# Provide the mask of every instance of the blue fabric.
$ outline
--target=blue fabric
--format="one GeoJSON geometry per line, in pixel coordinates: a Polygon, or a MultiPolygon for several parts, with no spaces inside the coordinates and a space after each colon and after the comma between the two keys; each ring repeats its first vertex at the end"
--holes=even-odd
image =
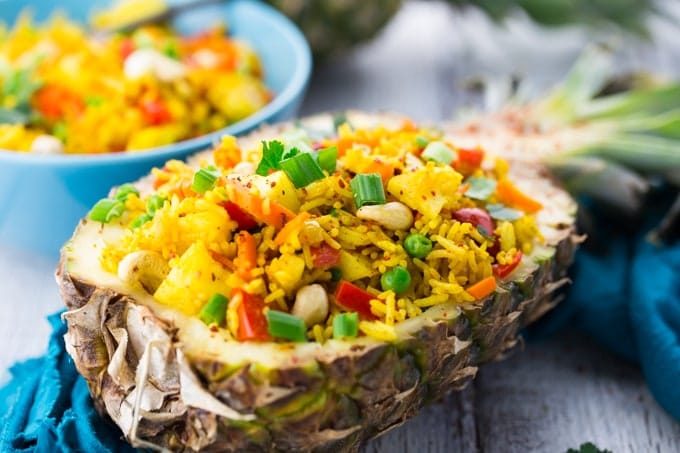
{"type": "Polygon", "coordinates": [[[543,337],[564,328],[577,329],[586,333],[603,346],[625,359],[638,364],[652,393],[661,406],[680,421],[680,241],[667,245],[654,245],[648,239],[650,230],[659,223],[661,217],[671,204],[671,194],[661,192],[656,199],[656,204],[647,207],[642,227],[631,231],[628,222],[614,219],[600,219],[594,241],[588,240],[578,253],[576,261],[571,271],[573,282],[568,291],[568,299],[528,331],[529,338],[543,337]],[[616,230],[623,223],[627,231],[616,230]]]}
{"type": "Polygon", "coordinates": [[[0,452],[33,452],[37,453],[72,452],[104,453],[113,452],[135,452],[128,444],[121,440],[122,434],[111,421],[100,417],[93,407],[85,381],[78,374],[72,361],[64,349],[63,336],[66,330],[58,314],[48,317],[53,329],[46,356],[15,364],[10,370],[14,378],[0,392],[0,452]]]}
{"type": "MultiPolygon", "coordinates": [[[[584,246],[578,253],[572,272],[573,283],[566,300],[528,333],[530,337],[544,336],[565,328],[585,331],[600,343],[625,359],[638,363],[655,398],[671,414],[680,421],[680,243],[663,247],[654,246],[644,238],[651,224],[658,221],[660,213],[650,213],[650,224],[633,233],[611,231],[611,223],[600,225],[599,232],[605,239],[588,243],[599,245],[595,252],[584,246]]],[[[49,318],[54,329],[46,356],[15,365],[11,370],[14,378],[0,392],[0,452],[131,452],[135,451],[121,440],[121,433],[110,420],[100,417],[93,408],[85,382],[77,373],[71,360],[64,349],[63,336],[65,329],[57,314],[49,318]]]]}

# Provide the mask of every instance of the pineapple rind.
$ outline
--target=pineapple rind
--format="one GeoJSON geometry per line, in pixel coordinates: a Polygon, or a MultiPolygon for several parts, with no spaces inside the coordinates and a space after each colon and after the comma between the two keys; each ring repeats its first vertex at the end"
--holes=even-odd
{"type": "MultiPolygon", "coordinates": [[[[184,358],[192,365],[189,371],[206,393],[197,399],[186,393],[187,377],[180,364],[184,346],[175,327],[157,316],[152,309],[133,297],[87,280],[68,262],[73,250],[66,249],[56,276],[69,311],[64,316],[69,326],[65,341],[80,373],[84,376],[98,411],[111,417],[134,446],[150,449],[168,448],[173,451],[355,451],[364,441],[403,423],[427,403],[464,386],[475,376],[479,364],[500,358],[518,343],[518,331],[555,304],[554,290],[566,282],[566,271],[579,240],[574,234],[573,221],[554,230],[547,245],[556,249],[554,255],[543,258],[510,281],[502,282],[498,292],[479,303],[438,313],[439,318],[420,321],[403,330],[395,343],[358,343],[349,348],[334,348],[334,341],[327,342],[322,353],[295,365],[271,366],[261,362],[228,364],[209,356],[189,355],[184,358]],[[136,392],[142,391],[145,407],[135,408],[136,392]],[[139,423],[134,425],[135,414],[140,415],[139,423]]],[[[386,122],[390,119],[375,115],[368,120],[386,122]]]]}

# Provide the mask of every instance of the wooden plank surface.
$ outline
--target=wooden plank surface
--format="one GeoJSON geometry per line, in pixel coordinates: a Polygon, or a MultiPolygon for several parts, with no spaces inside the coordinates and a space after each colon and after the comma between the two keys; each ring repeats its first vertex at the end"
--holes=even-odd
{"type": "MultiPolygon", "coordinates": [[[[472,385],[423,410],[418,416],[364,447],[366,452],[415,453],[438,452],[561,452],[589,441],[615,452],[680,452],[680,424],[668,416],[652,399],[638,370],[606,353],[578,334],[565,333],[555,339],[526,346],[526,350],[505,361],[483,367],[472,385]]],[[[450,118],[458,108],[479,101],[477,95],[463,90],[465,79],[475,72],[473,64],[482,53],[498,64],[493,73],[500,78],[517,69],[527,72],[535,60],[517,58],[492,42],[470,42],[475,30],[484,32],[485,22],[464,21],[442,2],[409,2],[377,40],[353,52],[318,67],[303,107],[304,114],[348,108],[397,110],[420,120],[438,120],[450,118]]],[[[53,278],[56,261],[13,249],[0,245],[0,286],[3,292],[3,314],[0,318],[0,370],[2,381],[8,378],[7,367],[16,360],[40,354],[45,350],[50,329],[44,317],[62,307],[53,278]]],[[[656,69],[673,67],[675,53],[651,52],[656,69]]],[[[569,42],[562,43],[558,36],[551,44],[566,55],[574,50],[569,42]]],[[[557,61],[549,66],[555,73],[564,69],[564,61],[557,61]]],[[[678,45],[677,34],[664,37],[668,46],[678,45]]]]}

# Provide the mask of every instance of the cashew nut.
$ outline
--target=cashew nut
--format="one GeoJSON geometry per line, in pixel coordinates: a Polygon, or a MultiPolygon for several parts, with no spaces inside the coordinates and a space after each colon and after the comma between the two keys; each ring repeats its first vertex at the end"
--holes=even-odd
{"type": "Polygon", "coordinates": [[[43,134],[36,137],[31,144],[30,151],[35,153],[44,154],[64,154],[64,146],[61,140],[54,136],[46,134],[43,134]]]}
{"type": "Polygon", "coordinates": [[[292,314],[303,319],[307,327],[322,322],[328,317],[329,306],[328,297],[324,288],[318,284],[313,284],[302,287],[298,290],[292,310],[292,314]]]}
{"type": "Polygon", "coordinates": [[[129,285],[135,286],[139,285],[150,294],[153,294],[170,271],[170,268],[166,260],[159,253],[151,251],[136,251],[125,256],[120,262],[118,266],[118,277],[125,283],[129,285]]]}
{"type": "Polygon", "coordinates": [[[382,205],[369,205],[361,207],[357,212],[357,217],[366,220],[372,220],[386,228],[392,230],[406,230],[412,226],[414,219],[411,209],[405,205],[399,202],[390,202],[382,205]]]}
{"type": "Polygon", "coordinates": [[[124,73],[127,79],[137,79],[146,75],[150,74],[158,79],[166,82],[170,82],[181,78],[186,75],[186,67],[181,63],[163,54],[156,50],[148,48],[134,50],[125,60],[124,65],[124,73]]]}

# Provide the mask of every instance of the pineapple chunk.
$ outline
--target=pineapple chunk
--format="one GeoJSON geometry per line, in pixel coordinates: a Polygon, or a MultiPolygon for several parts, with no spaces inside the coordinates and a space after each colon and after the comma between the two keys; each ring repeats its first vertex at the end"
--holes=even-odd
{"type": "Polygon", "coordinates": [[[199,241],[190,246],[179,259],[167,276],[162,282],[154,294],[155,299],[164,304],[178,309],[189,315],[193,315],[199,312],[202,307],[213,294],[217,292],[227,296],[230,291],[225,282],[229,276],[229,272],[213,259],[203,242],[199,241]]]}
{"type": "Polygon", "coordinates": [[[374,272],[371,266],[370,261],[366,258],[353,255],[341,249],[340,255],[339,268],[342,274],[342,278],[351,282],[362,278],[371,276],[374,272]]]}
{"type": "Polygon", "coordinates": [[[418,211],[427,217],[436,217],[445,206],[454,207],[461,196],[457,192],[462,180],[462,175],[449,166],[444,166],[428,163],[425,167],[390,178],[387,188],[390,194],[409,207],[418,211]]]}
{"type": "Polygon", "coordinates": [[[282,255],[281,257],[273,259],[270,265],[266,269],[267,274],[271,280],[272,279],[278,283],[281,288],[288,293],[291,293],[299,283],[305,268],[305,262],[303,258],[295,255],[282,255]]]}
{"type": "Polygon", "coordinates": [[[256,174],[250,175],[242,175],[238,177],[241,183],[247,186],[251,186],[256,188],[261,196],[272,200],[282,205],[293,212],[298,212],[300,207],[300,202],[297,196],[295,187],[283,171],[277,171],[265,177],[256,174]]]}

